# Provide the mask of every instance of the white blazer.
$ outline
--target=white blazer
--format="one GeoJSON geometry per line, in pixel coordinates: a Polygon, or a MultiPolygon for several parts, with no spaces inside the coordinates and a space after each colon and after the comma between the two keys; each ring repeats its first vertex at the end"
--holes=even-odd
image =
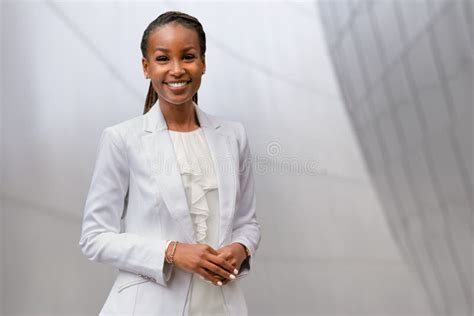
{"type": "MultiPolygon", "coordinates": [[[[90,188],[85,205],[81,235],[79,244],[84,255],[90,260],[110,264],[120,270],[100,314],[101,315],[183,315],[192,274],[165,263],[165,244],[168,239],[177,240],[184,243],[196,243],[192,222],[173,147],[161,109],[157,103],[149,112],[105,129],[102,134],[90,188]]],[[[241,316],[247,314],[245,299],[239,286],[240,278],[248,274],[261,238],[260,226],[257,221],[254,180],[250,152],[245,130],[242,123],[227,121],[205,113],[195,104],[198,119],[207,141],[213,159],[217,177],[220,209],[219,247],[235,242],[243,243],[253,255],[245,260],[236,279],[222,286],[227,314],[241,316]]]]}

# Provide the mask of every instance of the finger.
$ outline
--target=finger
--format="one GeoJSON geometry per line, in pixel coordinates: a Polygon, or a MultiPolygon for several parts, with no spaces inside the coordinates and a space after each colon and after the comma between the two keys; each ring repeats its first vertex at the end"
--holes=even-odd
{"type": "MultiPolygon", "coordinates": [[[[219,266],[210,261],[207,261],[203,263],[202,267],[203,267],[213,273],[216,274],[221,277],[232,280],[235,279],[235,275],[232,273],[230,273],[219,266]]],[[[233,267],[231,271],[235,270],[234,269],[233,267]]]]}
{"type": "MultiPolygon", "coordinates": [[[[232,255],[233,254],[228,255],[224,254],[217,256],[220,258],[222,258],[229,264],[234,268],[238,270],[237,261],[232,255]]],[[[233,272],[235,272],[234,270],[233,272]]],[[[237,271],[236,273],[238,273],[237,271]]]]}
{"type": "MultiPolygon", "coordinates": [[[[215,274],[212,272],[206,269],[205,269],[215,280],[220,281],[221,281],[223,285],[224,283],[224,281],[228,281],[228,279],[227,279],[215,274]]],[[[212,284],[213,284],[213,282],[206,280],[205,281],[212,284]]]]}
{"type": "Polygon", "coordinates": [[[199,268],[197,272],[206,280],[209,281],[213,284],[219,286],[223,284],[217,277],[213,276],[211,272],[203,268],[199,268]]]}
{"type": "Polygon", "coordinates": [[[207,246],[206,249],[208,252],[214,255],[218,255],[219,253],[213,248],[209,245],[206,244],[205,246],[207,246]]]}
{"type": "Polygon", "coordinates": [[[229,255],[224,253],[224,254],[215,257],[211,256],[208,257],[208,260],[219,266],[224,269],[229,273],[234,275],[238,274],[238,270],[235,265],[236,261],[231,254],[230,254],[229,258],[224,257],[229,255]]]}
{"type": "Polygon", "coordinates": [[[222,279],[221,281],[223,285],[224,285],[232,281],[233,280],[226,279],[222,279]]]}
{"type": "Polygon", "coordinates": [[[225,278],[219,275],[215,274],[214,273],[209,271],[210,270],[207,270],[213,277],[218,279],[219,280],[224,283],[224,281],[229,281],[229,279],[227,278],[225,278]]]}
{"type": "Polygon", "coordinates": [[[220,252],[218,256],[223,258],[227,260],[231,260],[229,259],[233,258],[232,253],[227,251],[225,251],[221,253],[220,252]]]}
{"type": "MultiPolygon", "coordinates": [[[[222,285],[226,285],[228,283],[232,281],[232,280],[224,278],[220,276],[218,276],[214,274],[212,275],[218,279],[218,280],[222,282],[222,285]]],[[[207,280],[204,280],[207,282],[211,284],[213,283],[207,280]]]]}

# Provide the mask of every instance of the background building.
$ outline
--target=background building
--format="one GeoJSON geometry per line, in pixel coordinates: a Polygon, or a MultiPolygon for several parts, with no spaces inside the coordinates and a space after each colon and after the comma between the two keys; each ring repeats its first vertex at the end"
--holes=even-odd
{"type": "Polygon", "coordinates": [[[436,315],[471,315],[473,298],[472,288],[473,224],[472,156],[473,58],[473,1],[425,1],[329,1],[319,2],[332,58],[343,94],[347,111],[378,195],[383,206],[391,231],[406,260],[419,277],[428,296],[431,308],[436,315]]]}
{"type": "Polygon", "coordinates": [[[143,2],[121,1],[0,1],[1,62],[0,247],[0,315],[97,315],[114,280],[113,268],[87,261],[78,247],[83,207],[91,179],[99,137],[103,128],[141,114],[148,86],[141,69],[139,43],[146,25],[164,11],[177,9],[196,16],[203,24],[208,39],[207,68],[199,94],[199,105],[207,112],[244,123],[248,133],[257,176],[258,218],[262,227],[262,241],[250,276],[241,280],[251,315],[398,315],[467,315],[472,299],[472,234],[472,138],[472,94],[472,17],[470,4],[464,2],[372,1],[155,1],[143,2]]]}

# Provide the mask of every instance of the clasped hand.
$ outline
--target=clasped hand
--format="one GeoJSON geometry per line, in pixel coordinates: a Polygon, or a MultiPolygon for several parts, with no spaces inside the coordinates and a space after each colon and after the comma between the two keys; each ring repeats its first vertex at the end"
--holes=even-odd
{"type": "Polygon", "coordinates": [[[238,243],[233,243],[216,250],[206,244],[193,244],[179,243],[176,248],[174,256],[174,262],[177,267],[189,272],[196,273],[206,280],[211,282],[215,285],[223,285],[236,278],[239,268],[246,257],[246,253],[243,247],[238,243]]]}

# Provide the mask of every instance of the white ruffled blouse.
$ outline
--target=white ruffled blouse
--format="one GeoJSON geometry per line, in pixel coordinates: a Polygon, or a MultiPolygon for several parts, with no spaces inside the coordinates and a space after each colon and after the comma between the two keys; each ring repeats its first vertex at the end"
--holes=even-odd
{"type": "Polygon", "coordinates": [[[178,167],[180,171],[186,193],[188,197],[188,203],[195,230],[196,239],[198,243],[206,243],[208,230],[207,221],[209,214],[209,209],[207,193],[218,188],[215,173],[211,156],[201,128],[188,132],[169,131],[174,146],[178,167]]]}
{"type": "MultiPolygon", "coordinates": [[[[218,184],[211,155],[202,128],[189,132],[169,131],[173,144],[177,161],[185,191],[196,237],[197,243],[206,243],[216,249],[218,245],[219,213],[218,184]]],[[[188,294],[185,309],[185,315],[192,316],[225,315],[224,299],[221,287],[206,282],[193,273],[191,289],[188,294]]]]}

